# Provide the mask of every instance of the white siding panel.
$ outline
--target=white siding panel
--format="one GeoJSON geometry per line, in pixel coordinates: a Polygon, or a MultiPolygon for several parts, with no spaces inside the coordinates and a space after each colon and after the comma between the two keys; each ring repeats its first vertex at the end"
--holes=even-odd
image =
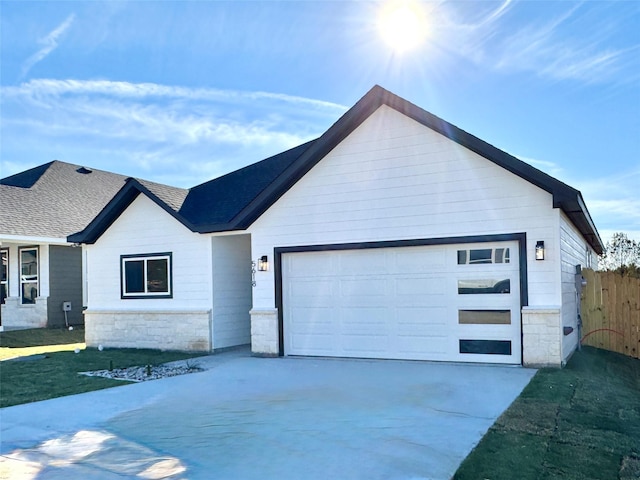
{"type": "MultiPolygon", "coordinates": [[[[367,119],[285,194],[248,229],[252,237],[253,256],[266,254],[272,257],[274,247],[304,245],[483,235],[526,232],[527,248],[530,304],[555,305],[560,303],[560,282],[555,268],[560,257],[554,246],[558,244],[558,212],[552,208],[552,195],[390,108],[383,106],[367,119]],[[536,240],[544,240],[548,248],[547,260],[540,262],[533,261],[536,240]]],[[[273,273],[258,276],[258,284],[254,291],[254,308],[273,308],[275,304],[273,273]]]]}
{"type": "Polygon", "coordinates": [[[88,308],[92,310],[114,309],[120,311],[132,310],[143,311],[193,309],[210,310],[212,303],[212,291],[211,270],[202,266],[211,264],[211,251],[209,238],[190,231],[144,195],[140,195],[100,238],[95,244],[86,246],[87,260],[88,308]],[[121,299],[120,262],[120,255],[158,253],[172,251],[173,289],[173,299],[121,299]]]}
{"type": "Polygon", "coordinates": [[[250,240],[249,235],[218,236],[212,238],[213,276],[213,348],[217,349],[246,344],[250,344],[250,317],[249,312],[251,308],[251,263],[250,240]]]}
{"type": "Polygon", "coordinates": [[[568,218],[562,212],[560,219],[561,285],[562,299],[562,327],[571,327],[575,330],[568,336],[563,335],[562,350],[563,361],[567,360],[578,344],[577,315],[578,300],[575,283],[576,264],[584,268],[588,267],[589,256],[595,256],[595,253],[568,218]]]}

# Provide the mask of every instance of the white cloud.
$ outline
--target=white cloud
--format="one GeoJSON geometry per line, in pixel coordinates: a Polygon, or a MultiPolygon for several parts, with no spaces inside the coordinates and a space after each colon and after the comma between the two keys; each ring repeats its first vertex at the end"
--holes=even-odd
{"type": "Polygon", "coordinates": [[[36,164],[58,159],[179,186],[191,186],[300,144],[320,135],[347,109],[343,106],[314,99],[267,92],[246,92],[127,82],[36,79],[17,86],[3,87],[2,92],[3,176],[22,170],[13,166],[31,164],[37,156],[36,164]]]}
{"type": "MultiPolygon", "coordinates": [[[[571,3],[551,19],[547,16],[531,17],[519,25],[517,17],[519,10],[516,2],[506,1],[497,8],[488,12],[482,12],[476,21],[466,21],[462,14],[469,15],[468,4],[445,4],[440,12],[442,36],[447,39],[445,48],[451,49],[476,63],[505,73],[528,72],[544,78],[556,80],[571,80],[587,83],[602,83],[616,81],[637,81],[637,74],[621,75],[621,71],[627,71],[637,57],[638,45],[613,47],[609,40],[615,37],[618,29],[608,18],[605,12],[597,12],[597,6],[571,3]]],[[[561,3],[557,3],[561,9],[565,6],[561,3]]]]}
{"type": "Polygon", "coordinates": [[[43,97],[59,97],[65,95],[101,95],[120,98],[168,98],[192,100],[226,102],[241,101],[274,101],[298,105],[306,105],[311,107],[342,112],[346,111],[348,107],[330,102],[283,94],[257,91],[252,92],[206,88],[189,88],[177,86],[170,86],[153,83],[134,83],[118,81],[100,80],[81,80],[35,79],[15,87],[5,87],[2,92],[6,95],[28,97],[39,99],[43,97]]]}
{"type": "Polygon", "coordinates": [[[630,237],[640,239],[640,197],[638,193],[638,185],[640,185],[640,167],[609,176],[599,177],[585,181],[576,181],[573,185],[581,191],[594,221],[602,236],[605,241],[615,232],[626,232],[630,237]]]}
{"type": "Polygon", "coordinates": [[[68,29],[73,23],[75,19],[75,14],[71,14],[56,28],[38,42],[44,46],[31,56],[23,63],[21,73],[21,78],[25,77],[27,74],[35,64],[41,61],[58,47],[58,40],[68,29]]]}
{"type": "Polygon", "coordinates": [[[213,142],[252,145],[275,143],[286,146],[292,146],[307,140],[317,132],[289,131],[286,124],[292,120],[268,114],[253,119],[254,111],[238,119],[216,113],[216,104],[249,103],[256,112],[262,107],[268,111],[277,103],[306,104],[307,109],[314,109],[334,117],[346,108],[332,103],[298,97],[262,92],[241,92],[207,89],[194,89],[146,83],[136,84],[126,82],[59,80],[34,80],[16,87],[3,88],[4,99],[29,103],[34,115],[4,118],[3,124],[27,127],[48,136],[85,135],[160,143],[168,142],[174,145],[213,142]],[[55,121],[50,121],[53,114],[55,121]]]}
{"type": "Polygon", "coordinates": [[[640,239],[640,196],[637,191],[640,184],[640,167],[608,176],[591,177],[587,180],[582,180],[575,178],[566,178],[570,175],[563,167],[553,162],[525,157],[517,157],[525,162],[581,191],[588,209],[604,242],[608,241],[614,232],[624,232],[631,238],[640,239]]]}

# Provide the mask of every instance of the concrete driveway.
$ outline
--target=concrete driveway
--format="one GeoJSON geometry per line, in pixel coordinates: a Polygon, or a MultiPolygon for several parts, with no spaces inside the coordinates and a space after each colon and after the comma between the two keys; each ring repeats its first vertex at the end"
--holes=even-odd
{"type": "Polygon", "coordinates": [[[385,479],[449,479],[475,444],[528,383],[536,370],[513,367],[445,364],[421,362],[288,358],[266,359],[251,357],[247,352],[234,351],[203,358],[199,362],[207,371],[30,404],[1,409],[0,478],[75,479],[169,478],[182,479],[385,479]]]}

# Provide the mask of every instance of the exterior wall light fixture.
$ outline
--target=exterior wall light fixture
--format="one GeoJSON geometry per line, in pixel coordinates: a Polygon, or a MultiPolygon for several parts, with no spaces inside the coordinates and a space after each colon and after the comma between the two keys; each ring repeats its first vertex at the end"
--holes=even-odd
{"type": "Polygon", "coordinates": [[[257,263],[258,271],[268,271],[269,268],[268,257],[265,255],[259,258],[257,263]]]}
{"type": "Polygon", "coordinates": [[[535,249],[535,256],[536,260],[544,260],[545,258],[545,250],[544,241],[537,241],[535,249]]]}

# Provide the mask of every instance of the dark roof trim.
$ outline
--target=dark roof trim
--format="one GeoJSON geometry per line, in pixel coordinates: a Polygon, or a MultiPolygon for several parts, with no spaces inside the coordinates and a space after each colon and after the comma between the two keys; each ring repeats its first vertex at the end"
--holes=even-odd
{"type": "MultiPolygon", "coordinates": [[[[324,157],[382,105],[386,105],[439,133],[553,195],[554,207],[562,209],[579,229],[585,238],[598,254],[602,253],[604,247],[579,191],[522,161],[392,93],[376,85],[303,153],[287,170],[241,211],[225,229],[245,229],[249,226],[324,157]]],[[[217,229],[208,231],[223,231],[217,229]]]]}
{"type": "Polygon", "coordinates": [[[193,232],[210,233],[246,229],[332,150],[381,106],[386,105],[439,133],[553,195],[553,207],[562,209],[597,253],[603,253],[604,247],[579,191],[503,151],[468,133],[392,93],[376,85],[321,136],[315,140],[278,176],[249,202],[229,222],[210,224],[193,224],[134,179],[128,179],[127,184],[84,231],[69,237],[70,242],[94,243],[139,194],[143,193],[193,232]]]}
{"type": "Polygon", "coordinates": [[[196,231],[196,227],[170,207],[156,195],[134,178],[126,178],[125,184],[105,207],[84,230],[71,235],[67,237],[67,242],[92,244],[96,242],[99,238],[132,203],[142,193],[159,206],[191,231],[196,231]]]}
{"type": "Polygon", "coordinates": [[[587,209],[581,194],[578,190],[577,197],[561,199],[556,203],[554,198],[554,207],[559,208],[564,212],[598,254],[604,253],[604,246],[593,221],[587,209]]]}
{"type": "Polygon", "coordinates": [[[323,158],[381,106],[383,102],[379,95],[378,90],[385,91],[380,87],[376,86],[363,97],[306,150],[303,154],[270,185],[240,212],[232,222],[237,225],[239,229],[247,228],[323,158]]]}

